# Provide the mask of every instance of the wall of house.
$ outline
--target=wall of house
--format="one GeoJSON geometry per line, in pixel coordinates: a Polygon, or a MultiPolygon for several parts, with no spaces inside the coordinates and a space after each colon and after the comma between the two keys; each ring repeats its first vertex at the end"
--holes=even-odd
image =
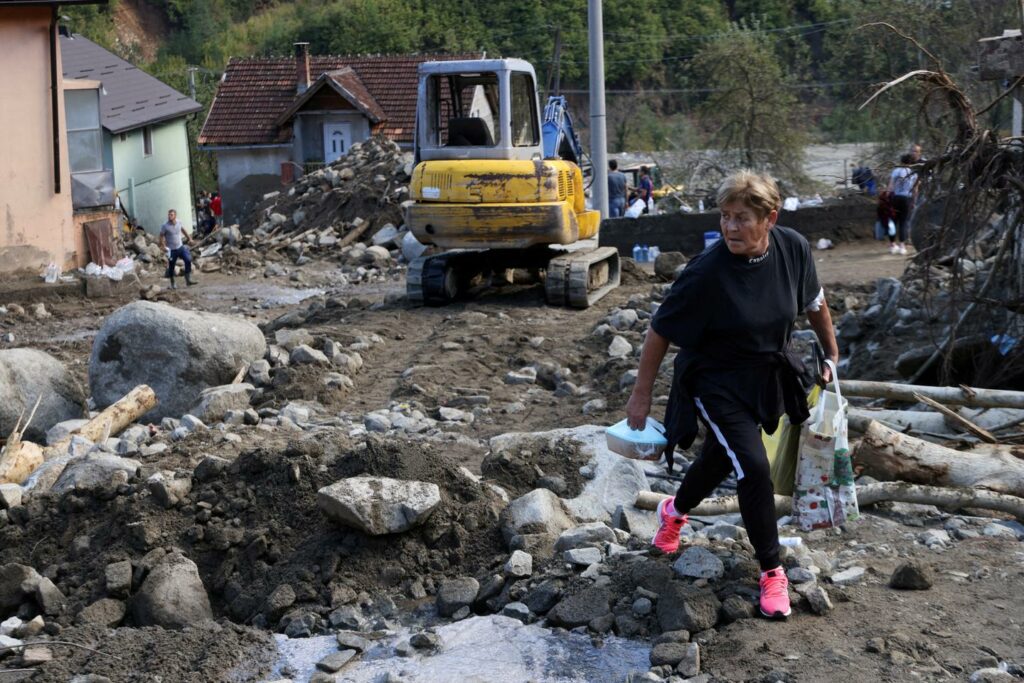
{"type": "Polygon", "coordinates": [[[234,150],[215,150],[218,163],[218,181],[221,194],[225,224],[241,222],[266,193],[281,189],[281,164],[292,159],[292,146],[241,148],[234,150]]]}
{"type": "MultiPolygon", "coordinates": [[[[73,225],[70,172],[66,143],[66,126],[62,86],[58,88],[58,112],[60,149],[61,191],[56,194],[54,184],[49,41],[50,9],[44,8],[0,6],[0,92],[4,93],[0,107],[0,130],[4,131],[3,152],[0,156],[0,276],[23,272],[39,272],[52,261],[66,270],[82,265],[86,254],[84,237],[73,225]]],[[[57,55],[58,86],[62,83],[59,49],[57,55]]]]}
{"type": "Polygon", "coordinates": [[[297,156],[296,160],[300,163],[324,160],[323,126],[327,123],[351,123],[352,138],[350,144],[368,139],[370,135],[370,127],[368,119],[358,111],[346,112],[320,112],[300,112],[296,140],[301,148],[296,150],[297,156]]]}
{"type": "Polygon", "coordinates": [[[186,119],[182,118],[152,126],[152,154],[144,155],[144,128],[129,131],[122,136],[118,134],[110,136],[115,184],[122,203],[132,217],[150,233],[157,233],[161,225],[166,221],[167,211],[173,207],[184,227],[191,228],[194,222],[193,201],[191,194],[186,119]]]}

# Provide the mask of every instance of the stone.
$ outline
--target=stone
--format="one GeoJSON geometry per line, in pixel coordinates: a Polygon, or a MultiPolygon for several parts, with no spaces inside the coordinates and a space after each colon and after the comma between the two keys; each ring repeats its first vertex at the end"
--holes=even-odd
{"type": "Polygon", "coordinates": [[[213,614],[207,593],[194,562],[178,553],[170,553],[158,562],[149,573],[132,601],[132,613],[136,624],[140,626],[159,626],[170,629],[180,629],[213,619],[213,614]]]}
{"type": "Polygon", "coordinates": [[[443,581],[438,588],[436,598],[438,612],[443,617],[452,617],[459,609],[471,605],[477,596],[480,586],[476,579],[469,577],[459,577],[459,578],[443,581]]]}
{"type": "Polygon", "coordinates": [[[688,643],[683,657],[676,666],[676,672],[683,676],[689,677],[696,676],[700,673],[701,662],[700,653],[700,646],[696,643],[688,643]]]}
{"type": "Polygon", "coordinates": [[[797,584],[817,581],[816,580],[816,575],[808,569],[800,566],[790,568],[786,571],[787,577],[790,583],[797,584]]]}
{"type": "Polygon", "coordinates": [[[382,246],[373,245],[366,248],[362,258],[363,263],[369,266],[383,267],[388,265],[391,261],[391,256],[389,251],[382,246]]]}
{"type": "Polygon", "coordinates": [[[147,481],[147,487],[150,493],[160,506],[168,509],[177,506],[192,490],[192,477],[187,475],[178,476],[173,473],[158,472],[151,475],[147,481]]]}
{"type": "Polygon", "coordinates": [[[635,385],[638,375],[638,370],[634,369],[629,369],[620,377],[619,386],[620,391],[623,391],[632,387],[635,385]]]}
{"type": "Polygon", "coordinates": [[[206,456],[195,469],[193,475],[196,481],[203,483],[211,481],[219,477],[227,468],[230,463],[229,460],[215,456],[206,456]]]}
{"type": "Polygon", "coordinates": [[[698,546],[692,546],[686,548],[673,565],[673,569],[679,576],[715,581],[724,576],[725,570],[723,562],[715,555],[705,548],[698,546]]]}
{"type": "Polygon", "coordinates": [[[832,583],[836,585],[851,585],[859,582],[863,577],[865,573],[865,567],[854,566],[840,572],[833,573],[831,577],[832,583]]]}
{"type": "Polygon", "coordinates": [[[511,602],[504,606],[501,611],[502,615],[515,619],[525,624],[529,623],[531,618],[531,613],[529,608],[523,602],[511,602]]]}
{"type": "Polygon", "coordinates": [[[425,482],[399,480],[382,477],[355,477],[341,480],[318,491],[316,504],[328,518],[337,523],[354,528],[373,536],[402,532],[422,524],[441,502],[440,491],[436,484],[425,482]]]}
{"type": "Polygon", "coordinates": [[[436,650],[440,648],[441,644],[441,639],[436,633],[432,633],[428,631],[424,631],[413,635],[410,639],[410,645],[415,648],[421,650],[436,650]]]}
{"type": "Polygon", "coordinates": [[[613,529],[601,522],[593,522],[571,528],[563,532],[559,537],[555,547],[556,551],[561,551],[591,546],[601,547],[605,543],[616,542],[616,538],[613,529]]]}
{"type": "Polygon", "coordinates": [[[127,598],[131,587],[133,569],[130,560],[124,560],[108,564],[105,569],[105,581],[107,594],[112,597],[117,598],[127,598]]]}
{"type": "Polygon", "coordinates": [[[359,608],[348,605],[344,605],[332,611],[328,616],[328,620],[332,627],[353,630],[358,630],[362,628],[365,622],[359,608]]]}
{"type": "Polygon", "coordinates": [[[525,578],[531,576],[533,572],[533,559],[531,555],[521,550],[515,550],[504,566],[503,571],[506,576],[513,578],[525,578]]]}
{"type": "Polygon", "coordinates": [[[539,534],[549,538],[552,549],[557,538],[564,531],[574,526],[574,522],[566,512],[560,499],[548,489],[536,489],[511,502],[502,514],[502,529],[506,542],[510,542],[515,535],[539,534]]]}
{"type": "Polygon", "coordinates": [[[392,428],[391,420],[385,415],[378,413],[369,413],[364,416],[363,421],[364,426],[368,432],[384,433],[388,431],[392,428]]]}
{"type": "Polygon", "coordinates": [[[51,650],[41,645],[26,645],[22,651],[21,658],[21,665],[25,667],[33,667],[42,665],[52,661],[53,655],[51,650]]]}
{"type": "Polygon", "coordinates": [[[371,238],[372,245],[385,247],[394,246],[395,238],[399,236],[399,231],[392,223],[386,223],[383,227],[373,234],[371,238]]]}
{"type": "Polygon", "coordinates": [[[199,401],[191,410],[191,416],[212,423],[224,420],[229,411],[245,411],[249,406],[256,389],[251,383],[237,383],[206,388],[200,392],[199,401]]]}
{"type": "Polygon", "coordinates": [[[890,578],[889,586],[896,589],[909,590],[928,590],[933,584],[930,570],[926,567],[917,562],[909,561],[902,564],[896,568],[890,578]]]}
{"type": "Polygon", "coordinates": [[[24,621],[16,616],[12,616],[0,623],[0,637],[9,638],[14,633],[20,630],[23,625],[24,621]]]}
{"type": "Polygon", "coordinates": [[[592,415],[603,412],[607,409],[607,402],[603,399],[591,399],[582,405],[582,411],[584,415],[592,415]]]}
{"type": "Polygon", "coordinates": [[[820,585],[816,583],[805,583],[796,585],[794,590],[805,598],[812,612],[819,615],[825,615],[834,608],[827,591],[820,585]]]}
{"type": "Polygon", "coordinates": [[[311,417],[311,412],[309,408],[295,403],[287,403],[280,411],[278,417],[287,419],[298,425],[304,425],[308,423],[311,417]]]}
{"type": "Polygon", "coordinates": [[[999,668],[992,667],[975,670],[968,679],[969,683],[1019,683],[1020,679],[1012,674],[999,668]]]}
{"type": "Polygon", "coordinates": [[[650,657],[650,662],[652,666],[661,666],[666,665],[674,667],[677,664],[686,656],[687,650],[691,643],[687,642],[665,642],[654,645],[651,650],[650,657]]]}
{"type": "Polygon", "coordinates": [[[530,590],[522,600],[533,613],[538,614],[544,614],[557,604],[562,592],[560,585],[555,581],[549,579],[541,583],[530,590]]]}
{"type": "Polygon", "coordinates": [[[259,328],[240,317],[182,310],[163,303],[137,301],[120,308],[106,319],[94,339],[89,369],[91,395],[98,408],[103,408],[120,399],[139,384],[146,384],[153,388],[159,403],[141,419],[146,422],[157,422],[167,416],[181,416],[196,404],[203,389],[230,383],[241,367],[262,358],[266,351],[266,341],[259,328]]]}
{"type": "Polygon", "coordinates": [[[311,346],[315,342],[314,338],[310,332],[303,328],[287,328],[275,330],[274,336],[275,345],[290,352],[298,346],[302,345],[311,346]]]}
{"type": "Polygon", "coordinates": [[[25,440],[41,443],[45,443],[47,432],[58,423],[83,417],[85,413],[86,395],[83,388],[60,360],[40,350],[24,348],[0,349],[0,433],[5,437],[10,434],[22,413],[26,418],[39,400],[38,407],[24,434],[25,440]]]}
{"type": "Polygon", "coordinates": [[[631,607],[633,614],[639,617],[644,617],[650,614],[653,609],[653,604],[650,598],[644,597],[640,597],[634,601],[631,607]]]}
{"type": "Polygon", "coordinates": [[[633,346],[623,337],[616,335],[612,340],[608,348],[608,355],[613,358],[627,358],[633,351],[633,346]]]}
{"type": "Polygon", "coordinates": [[[304,344],[300,344],[290,351],[290,363],[293,365],[304,365],[313,364],[328,365],[330,362],[326,355],[321,351],[312,348],[304,344]]]}
{"type": "Polygon", "coordinates": [[[438,411],[440,419],[447,422],[461,422],[469,424],[473,423],[475,418],[473,413],[449,407],[440,407],[438,411]]]}
{"type": "Polygon", "coordinates": [[[752,618],[755,614],[755,606],[749,601],[738,595],[732,595],[723,600],[721,611],[721,618],[727,623],[731,623],[743,619],[752,618]]]}
{"type": "Polygon", "coordinates": [[[82,493],[102,492],[124,483],[137,476],[143,465],[138,461],[104,453],[92,453],[71,460],[51,488],[52,493],[63,494],[73,490],[82,493]]]}
{"type": "MultiPolygon", "coordinates": [[[[46,445],[52,445],[76,432],[89,422],[84,418],[76,418],[59,422],[53,425],[46,433],[46,445]]],[[[121,439],[125,438],[123,433],[121,439]]]]}
{"type": "Polygon", "coordinates": [[[289,584],[285,583],[277,586],[271,594],[267,596],[261,610],[270,623],[277,623],[286,612],[295,604],[297,597],[294,588],[289,584]]]}
{"type": "Polygon", "coordinates": [[[22,501],[22,489],[20,485],[10,483],[0,484],[0,510],[6,510],[15,507],[20,506],[22,501]]]}
{"type": "Polygon", "coordinates": [[[602,562],[603,556],[601,549],[593,547],[585,547],[583,548],[575,548],[564,552],[563,555],[564,560],[572,565],[585,567],[602,562]]]}
{"type": "Polygon", "coordinates": [[[18,638],[24,639],[31,638],[41,633],[45,627],[45,622],[42,615],[37,615],[32,619],[22,624],[14,634],[18,638]]]}
{"type": "Polygon", "coordinates": [[[999,538],[1003,538],[1012,540],[1016,540],[1018,536],[1017,532],[1010,528],[1000,523],[992,522],[994,523],[988,523],[982,530],[981,534],[986,537],[999,538]]]}
{"type": "Polygon", "coordinates": [[[717,622],[721,604],[713,592],[685,585],[678,582],[671,582],[659,595],[656,613],[662,631],[686,630],[692,632],[702,631],[714,627],[717,622]]]}
{"type": "Polygon", "coordinates": [[[255,361],[251,364],[247,374],[248,378],[252,384],[258,387],[271,385],[272,379],[270,372],[271,368],[270,363],[264,359],[260,359],[255,361]]]}
{"type": "Polygon", "coordinates": [[[943,529],[930,529],[920,534],[918,540],[923,544],[929,547],[937,545],[944,546],[951,544],[951,539],[948,533],[943,529]]]}
{"type": "Polygon", "coordinates": [[[655,259],[654,268],[655,275],[663,280],[673,280],[676,276],[677,269],[686,264],[686,257],[682,252],[674,251],[660,252],[655,259]]]}
{"type": "Polygon", "coordinates": [[[611,593],[607,588],[596,586],[590,586],[577,593],[562,600],[547,613],[547,620],[554,625],[572,628],[589,624],[592,620],[601,617],[610,612],[611,593]]]}
{"type": "Polygon", "coordinates": [[[330,673],[335,673],[339,671],[344,667],[356,656],[357,652],[352,649],[346,649],[328,655],[316,663],[316,669],[330,673]]]}
{"type": "Polygon", "coordinates": [[[537,379],[537,374],[536,369],[529,367],[525,367],[518,371],[509,371],[506,375],[504,380],[506,384],[513,385],[534,384],[537,379]]]}
{"type": "Polygon", "coordinates": [[[612,314],[609,319],[609,324],[617,330],[627,330],[632,328],[638,321],[638,315],[635,310],[627,308],[628,309],[622,309],[612,314]]]}
{"type": "Polygon", "coordinates": [[[66,598],[53,582],[48,577],[40,577],[36,586],[35,594],[36,600],[43,613],[48,616],[54,616],[58,615],[64,611],[66,607],[66,598]]]}
{"type": "Polygon", "coordinates": [[[77,616],[78,623],[88,625],[96,625],[108,628],[114,628],[120,625],[126,615],[127,609],[123,601],[110,598],[102,598],[83,608],[77,616]]]}
{"type": "Polygon", "coordinates": [[[341,631],[336,634],[336,640],[340,648],[354,650],[358,652],[364,652],[371,647],[371,642],[359,634],[351,631],[341,631]]]}

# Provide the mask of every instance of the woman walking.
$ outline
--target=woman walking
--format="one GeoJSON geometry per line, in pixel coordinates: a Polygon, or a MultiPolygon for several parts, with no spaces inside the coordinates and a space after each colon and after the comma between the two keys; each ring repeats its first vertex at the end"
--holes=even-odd
{"type": "Polygon", "coordinates": [[[680,531],[687,520],[687,515],[734,470],[742,518],[760,565],[760,610],[766,617],[783,618],[791,614],[787,579],[781,565],[770,469],[759,428],[774,432],[783,411],[798,425],[809,417],[805,394],[799,380],[803,363],[787,349],[796,316],[805,311],[828,359],[837,361],[838,351],[831,320],[807,241],[796,231],[775,225],[782,202],[776,183],[771,178],[742,170],[726,179],[717,192],[723,237],[689,263],[653,318],[642,349],[637,380],[627,406],[627,421],[634,430],[642,428],[650,411],[654,379],[671,342],[678,347],[666,417],[668,449],[690,447],[697,433],[698,418],[708,428],[702,451],[689,468],[675,497],[658,506],[659,529],[652,543],[667,554],[678,550],[680,531]]]}
{"type": "MultiPolygon", "coordinates": [[[[910,167],[915,161],[914,155],[909,153],[903,155],[900,160],[901,165],[894,168],[891,174],[888,189],[891,193],[892,208],[895,215],[894,221],[897,229],[897,235],[890,236],[890,254],[907,255],[906,243],[909,235],[910,219],[916,202],[917,190],[917,174],[910,167]]],[[[916,146],[919,159],[920,147],[916,146]]]]}

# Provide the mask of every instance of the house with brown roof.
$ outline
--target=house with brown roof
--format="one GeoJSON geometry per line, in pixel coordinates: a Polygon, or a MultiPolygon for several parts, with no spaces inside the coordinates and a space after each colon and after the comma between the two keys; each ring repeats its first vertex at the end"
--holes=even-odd
{"type": "Polygon", "coordinates": [[[404,148],[412,149],[417,101],[417,67],[426,61],[480,58],[480,54],[430,55],[310,56],[307,43],[297,43],[294,58],[249,58],[229,60],[198,141],[200,148],[214,153],[218,162],[218,179],[226,223],[238,222],[265,193],[277,190],[303,174],[315,170],[345,154],[353,144],[382,133],[404,148]]]}

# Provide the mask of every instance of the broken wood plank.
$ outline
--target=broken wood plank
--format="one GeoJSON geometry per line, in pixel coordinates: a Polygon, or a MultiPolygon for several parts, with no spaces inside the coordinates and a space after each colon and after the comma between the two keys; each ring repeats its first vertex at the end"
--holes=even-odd
{"type": "Polygon", "coordinates": [[[991,408],[1024,408],[1024,392],[1001,390],[970,388],[966,391],[958,387],[938,387],[858,380],[843,380],[842,391],[845,396],[852,397],[881,398],[910,402],[916,402],[915,393],[947,405],[958,405],[991,408]]]}
{"type": "Polygon", "coordinates": [[[43,449],[35,443],[20,440],[15,443],[8,443],[0,454],[0,483],[22,484],[44,461],[43,449]]]}
{"type": "Polygon", "coordinates": [[[78,435],[95,443],[104,438],[117,435],[157,405],[158,401],[153,389],[147,385],[139,385],[113,404],[109,406],[79,429],[46,449],[47,458],[65,452],[73,437],[78,435]]]}
{"type": "Polygon", "coordinates": [[[984,488],[1001,493],[1024,497],[1024,461],[1005,453],[991,453],[981,454],[957,451],[904,434],[872,421],[864,431],[864,435],[853,451],[854,464],[864,467],[865,473],[882,480],[895,480],[919,484],[961,488],[984,488]]]}
{"type": "Polygon", "coordinates": [[[980,438],[987,443],[998,443],[998,439],[991,433],[938,402],[928,397],[915,392],[914,396],[918,401],[927,405],[940,413],[948,420],[980,438]]]}

